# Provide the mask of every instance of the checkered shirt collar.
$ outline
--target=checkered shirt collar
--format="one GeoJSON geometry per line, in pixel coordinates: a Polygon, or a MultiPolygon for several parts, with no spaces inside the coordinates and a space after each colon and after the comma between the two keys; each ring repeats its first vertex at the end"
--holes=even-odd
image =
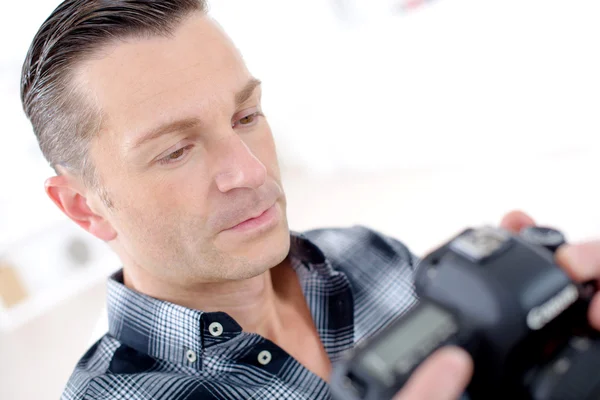
{"type": "MultiPolygon", "coordinates": [[[[107,292],[107,306],[109,321],[109,335],[140,352],[165,361],[190,365],[186,358],[190,351],[199,354],[210,348],[239,336],[242,332],[241,326],[227,314],[222,312],[205,312],[188,308],[153,298],[129,288],[123,284],[123,271],[119,270],[109,278],[107,292]],[[216,336],[209,331],[217,323],[222,329],[222,333],[216,336]]],[[[290,232],[290,253],[295,269],[303,267],[304,271],[298,271],[300,279],[307,277],[312,273],[330,275],[334,272],[321,250],[312,242],[300,233],[294,231],[290,232]]]]}

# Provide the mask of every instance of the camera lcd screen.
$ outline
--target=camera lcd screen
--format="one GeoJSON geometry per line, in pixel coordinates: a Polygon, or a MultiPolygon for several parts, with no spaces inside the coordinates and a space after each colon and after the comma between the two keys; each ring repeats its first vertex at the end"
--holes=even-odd
{"type": "Polygon", "coordinates": [[[451,335],[458,331],[458,326],[452,314],[431,303],[421,303],[415,307],[393,331],[389,333],[364,354],[361,361],[364,367],[386,382],[393,382],[395,373],[404,373],[411,369],[415,363],[418,363],[451,335]]]}

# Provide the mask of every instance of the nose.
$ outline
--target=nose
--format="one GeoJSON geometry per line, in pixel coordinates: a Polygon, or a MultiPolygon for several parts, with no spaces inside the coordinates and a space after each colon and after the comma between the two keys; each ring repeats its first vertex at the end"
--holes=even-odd
{"type": "Polygon", "coordinates": [[[255,156],[247,145],[237,134],[233,134],[221,139],[215,149],[215,154],[216,158],[215,162],[216,168],[214,178],[219,191],[225,193],[231,190],[239,188],[244,188],[257,189],[265,183],[267,173],[264,164],[255,156]]]}

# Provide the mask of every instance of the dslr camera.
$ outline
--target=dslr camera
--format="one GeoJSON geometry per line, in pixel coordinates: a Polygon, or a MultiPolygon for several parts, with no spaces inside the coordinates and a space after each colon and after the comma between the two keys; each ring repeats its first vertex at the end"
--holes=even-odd
{"type": "Polygon", "coordinates": [[[334,367],[331,385],[334,400],[390,400],[403,386],[417,367],[434,351],[445,345],[456,345],[466,350],[474,360],[474,374],[465,395],[472,400],[506,399],[517,400],[600,400],[600,334],[589,326],[587,310],[597,287],[592,282],[576,283],[554,262],[554,251],[566,241],[560,231],[546,227],[530,227],[516,235],[502,229],[486,226],[466,229],[448,242],[430,253],[419,263],[415,281],[419,302],[412,308],[371,338],[360,343],[334,367]]]}

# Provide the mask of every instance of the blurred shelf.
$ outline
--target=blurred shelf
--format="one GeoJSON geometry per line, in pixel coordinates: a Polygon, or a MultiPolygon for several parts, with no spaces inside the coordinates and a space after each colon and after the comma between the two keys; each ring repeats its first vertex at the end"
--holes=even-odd
{"type": "Polygon", "coordinates": [[[28,298],[24,301],[10,308],[4,308],[0,304],[0,332],[9,332],[15,330],[42,315],[65,301],[75,297],[89,288],[106,280],[107,277],[118,268],[118,265],[113,257],[105,257],[105,258],[89,266],[82,270],[74,272],[63,278],[60,283],[39,292],[28,298]]]}
{"type": "Polygon", "coordinates": [[[0,195],[0,220],[3,226],[0,232],[0,256],[5,253],[21,245],[26,242],[43,235],[47,232],[51,231],[71,222],[50,200],[34,188],[29,188],[29,190],[19,194],[19,196],[0,195]]]}
{"type": "Polygon", "coordinates": [[[12,331],[44,314],[61,303],[75,297],[92,286],[100,283],[121,266],[118,258],[107,245],[75,225],[72,221],[62,221],[33,230],[9,247],[5,248],[0,258],[1,264],[17,277],[14,283],[8,282],[9,297],[0,296],[0,332],[12,331]],[[15,288],[17,293],[25,293],[16,298],[10,298],[11,288],[15,288]],[[7,300],[13,303],[9,308],[7,300]]]}

